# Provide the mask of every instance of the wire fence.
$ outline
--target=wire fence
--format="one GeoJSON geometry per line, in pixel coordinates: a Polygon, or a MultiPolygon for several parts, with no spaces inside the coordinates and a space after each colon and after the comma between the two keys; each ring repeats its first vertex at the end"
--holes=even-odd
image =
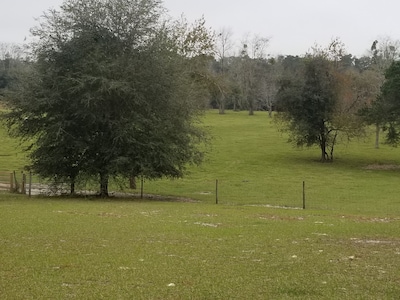
{"type": "MultiPolygon", "coordinates": [[[[129,179],[119,179],[115,181],[111,181],[109,187],[111,195],[120,197],[178,199],[186,201],[199,201],[212,204],[229,205],[247,205],[294,209],[306,209],[380,213],[395,214],[400,214],[400,197],[398,197],[398,185],[393,182],[388,182],[387,186],[376,187],[367,182],[358,182],[351,185],[334,182],[323,183],[319,180],[297,180],[293,179],[276,181],[270,179],[242,180],[210,179],[146,180],[139,177],[133,181],[129,179]],[[385,191],[379,194],[379,190],[385,191]]],[[[30,195],[61,195],[70,193],[70,184],[62,182],[55,183],[45,180],[34,174],[19,172],[0,172],[0,189],[30,195]]],[[[77,184],[75,188],[77,194],[88,195],[94,195],[98,193],[97,183],[88,181],[77,184]]]]}
{"type": "Polygon", "coordinates": [[[243,205],[266,206],[280,208],[326,210],[394,214],[400,215],[400,207],[399,186],[394,179],[385,186],[377,186],[368,181],[350,184],[333,180],[321,183],[321,180],[313,180],[291,179],[275,181],[270,178],[263,180],[258,179],[252,180],[235,180],[215,179],[194,181],[178,180],[149,181],[144,183],[145,193],[159,193],[191,198],[210,203],[229,205],[243,205]]]}
{"type": "MultiPolygon", "coordinates": [[[[29,196],[36,195],[45,195],[50,196],[55,195],[70,194],[70,184],[62,181],[58,182],[45,179],[35,174],[28,172],[18,171],[10,172],[4,171],[0,171],[0,190],[7,191],[12,193],[16,193],[25,194],[29,196]]],[[[81,183],[77,185],[77,192],[80,193],[95,194],[95,190],[90,188],[93,187],[86,183],[81,183]]]]}

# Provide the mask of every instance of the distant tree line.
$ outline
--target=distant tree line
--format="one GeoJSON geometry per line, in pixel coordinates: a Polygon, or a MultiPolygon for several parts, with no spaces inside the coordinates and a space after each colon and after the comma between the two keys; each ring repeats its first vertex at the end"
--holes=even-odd
{"type": "Polygon", "coordinates": [[[400,42],[385,38],[373,42],[367,55],[358,58],[348,53],[339,38],[335,39],[325,48],[317,45],[311,48],[310,52],[300,56],[279,56],[272,58],[266,55],[266,47],[268,40],[255,36],[250,43],[244,42],[237,55],[226,56],[226,49],[232,49],[233,42],[229,43],[230,31],[222,30],[217,36],[217,55],[212,69],[219,78],[220,86],[219,93],[212,94],[211,105],[222,114],[226,108],[237,110],[248,109],[251,116],[255,110],[266,110],[272,117],[272,111],[276,111],[276,120],[281,129],[289,133],[289,141],[298,147],[318,145],[321,151],[321,161],[332,161],[334,157],[334,149],[337,142],[363,136],[367,125],[375,125],[375,147],[379,148],[381,131],[385,131],[387,143],[397,144],[400,138],[397,128],[397,120],[399,116],[394,105],[400,95],[392,94],[390,100],[386,90],[389,81],[394,75],[390,74],[400,57],[400,42]]]}

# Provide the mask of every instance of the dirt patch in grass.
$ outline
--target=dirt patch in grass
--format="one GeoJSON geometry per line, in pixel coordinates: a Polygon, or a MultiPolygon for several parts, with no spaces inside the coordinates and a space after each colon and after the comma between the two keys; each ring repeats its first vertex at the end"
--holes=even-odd
{"type": "Polygon", "coordinates": [[[151,194],[144,194],[142,199],[139,195],[135,194],[123,193],[112,193],[111,196],[112,197],[123,199],[127,199],[146,200],[153,200],[163,202],[178,202],[193,203],[197,203],[201,202],[201,201],[189,198],[183,197],[166,196],[151,194]]]}
{"type": "Polygon", "coordinates": [[[379,217],[375,217],[359,216],[341,216],[342,219],[349,219],[355,221],[359,223],[389,223],[396,222],[400,221],[400,218],[392,217],[382,217],[384,218],[379,217]]]}
{"type": "Polygon", "coordinates": [[[255,207],[259,207],[274,208],[279,209],[296,210],[300,210],[303,208],[298,207],[282,206],[276,205],[260,204],[258,205],[244,205],[246,206],[255,207]]]}
{"type": "Polygon", "coordinates": [[[374,239],[367,239],[351,238],[351,242],[352,241],[357,244],[372,245],[398,245],[399,243],[399,241],[393,240],[384,240],[378,239],[380,240],[374,239]]]}
{"type": "Polygon", "coordinates": [[[262,220],[267,220],[284,221],[304,221],[304,217],[299,217],[285,216],[267,215],[261,215],[263,214],[257,216],[257,217],[262,220]]]}
{"type": "Polygon", "coordinates": [[[366,170],[400,170],[400,165],[390,164],[372,164],[365,167],[363,168],[366,170]]]}

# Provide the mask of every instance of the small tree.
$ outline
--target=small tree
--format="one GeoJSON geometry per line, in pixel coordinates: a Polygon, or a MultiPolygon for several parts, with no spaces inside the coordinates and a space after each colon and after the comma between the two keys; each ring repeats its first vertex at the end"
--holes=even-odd
{"type": "Polygon", "coordinates": [[[277,98],[278,114],[277,119],[281,121],[283,128],[290,133],[290,141],[297,146],[308,146],[318,145],[321,152],[321,161],[332,161],[334,156],[334,148],[337,142],[339,132],[343,132],[349,138],[362,133],[362,124],[358,119],[355,113],[358,106],[358,101],[352,88],[352,79],[349,73],[341,71],[337,66],[337,61],[329,59],[325,55],[307,56],[304,60],[304,68],[297,67],[296,76],[291,75],[281,80],[277,98]]]}
{"type": "Polygon", "coordinates": [[[256,35],[251,39],[245,38],[242,42],[242,48],[240,52],[240,56],[238,72],[238,80],[243,102],[246,106],[249,112],[249,115],[254,115],[254,111],[256,110],[257,102],[260,98],[262,93],[262,80],[266,62],[265,59],[266,54],[265,51],[270,40],[256,35]]]}
{"type": "Polygon", "coordinates": [[[282,81],[278,95],[278,101],[280,113],[280,117],[287,123],[291,136],[291,141],[298,146],[311,146],[317,143],[321,150],[321,160],[326,161],[333,158],[328,153],[328,147],[333,144],[336,138],[336,134],[333,127],[330,126],[335,106],[337,100],[335,92],[336,88],[336,82],[331,69],[332,67],[328,60],[322,57],[311,57],[306,60],[304,72],[304,81],[297,80],[297,82],[290,80],[282,81]]]}
{"type": "Polygon", "coordinates": [[[222,28],[217,32],[215,44],[216,48],[215,52],[218,65],[214,67],[216,74],[214,77],[215,79],[211,82],[210,89],[211,95],[216,102],[219,110],[219,114],[225,114],[226,96],[229,89],[227,88],[228,84],[227,63],[227,59],[234,45],[232,38],[233,34],[231,30],[226,28],[222,28]]]}

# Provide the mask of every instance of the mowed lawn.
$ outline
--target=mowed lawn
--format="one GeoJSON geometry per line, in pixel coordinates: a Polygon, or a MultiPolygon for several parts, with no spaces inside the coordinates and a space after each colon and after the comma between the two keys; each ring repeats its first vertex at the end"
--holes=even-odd
{"type": "MultiPolygon", "coordinates": [[[[0,299],[365,299],[398,299],[400,292],[400,202],[398,198],[400,150],[385,146],[374,150],[372,136],[353,143],[338,145],[336,152],[337,161],[327,164],[318,163],[319,149],[294,149],[286,143],[287,137],[278,132],[264,112],[251,117],[244,112],[219,115],[213,110],[206,114],[204,124],[214,136],[206,163],[199,167],[191,167],[189,176],[179,180],[145,181],[145,193],[178,196],[167,200],[156,197],[150,200],[131,199],[61,198],[31,197],[0,192],[0,299]],[[302,206],[302,181],[306,182],[307,210],[285,208],[302,206]],[[215,205],[217,178],[219,183],[218,190],[219,205],[215,205]]],[[[0,148],[10,158],[1,160],[0,170],[9,170],[23,165],[23,159],[10,159],[23,156],[16,145],[7,149],[3,139],[0,148]]]]}
{"type": "Polygon", "coordinates": [[[229,112],[225,115],[220,115],[215,111],[210,111],[206,116],[204,125],[208,127],[213,136],[212,147],[205,163],[200,167],[189,168],[190,173],[186,178],[179,180],[150,181],[145,183],[145,192],[166,195],[176,195],[198,199],[210,203],[216,203],[216,180],[218,180],[218,203],[240,205],[265,205],[299,207],[303,207],[303,181],[305,183],[306,208],[339,210],[374,214],[375,212],[400,215],[400,149],[381,144],[380,149],[375,149],[373,131],[367,136],[351,142],[340,141],[335,149],[335,160],[332,164],[319,162],[320,151],[317,147],[309,149],[297,149],[287,142],[288,136],[280,132],[266,113],[259,112],[254,116],[248,116],[247,112],[229,112]]]}
{"type": "Polygon", "coordinates": [[[376,217],[334,213],[326,211],[288,210],[249,206],[215,205],[204,203],[197,203],[126,200],[54,199],[32,198],[0,194],[0,299],[262,299],[397,299],[400,294],[400,255],[399,218],[376,217]]]}

